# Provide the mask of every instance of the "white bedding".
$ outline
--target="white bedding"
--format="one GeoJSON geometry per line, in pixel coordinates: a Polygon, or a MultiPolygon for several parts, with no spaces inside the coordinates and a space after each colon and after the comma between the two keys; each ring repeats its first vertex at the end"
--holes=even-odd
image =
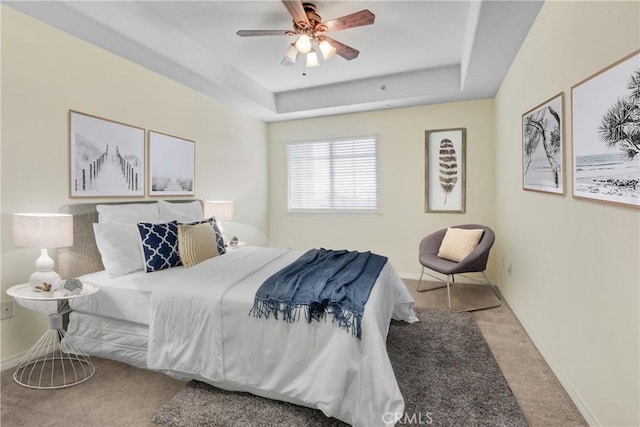
{"type": "MultiPolygon", "coordinates": [[[[328,321],[308,324],[304,321],[288,323],[272,319],[257,319],[249,314],[256,291],[264,280],[299,257],[303,252],[282,249],[242,247],[187,269],[179,267],[143,275],[143,279],[119,288],[106,285],[101,290],[112,289],[106,294],[117,293],[118,289],[135,290],[143,294],[151,291],[147,310],[141,302],[137,314],[132,314],[138,302],[129,301],[126,308],[113,306],[103,301],[92,305],[103,315],[127,313],[128,319],[137,319],[141,324],[144,316],[148,316],[148,338],[147,367],[183,377],[199,379],[226,389],[247,391],[259,395],[321,409],[326,414],[356,426],[384,425],[383,414],[387,412],[404,412],[404,403],[386,352],[386,339],[390,318],[412,322],[417,321],[413,308],[413,300],[403,283],[388,262],[383,269],[365,307],[361,340],[328,321]]],[[[122,278],[108,279],[105,274],[104,278],[84,276],[83,280],[122,285],[122,278]]]]}
{"type": "MultiPolygon", "coordinates": [[[[94,283],[100,285],[100,291],[79,306],[73,306],[74,310],[78,312],[95,314],[116,319],[145,325],[149,325],[149,308],[152,289],[154,284],[162,274],[156,275],[140,271],[117,277],[109,277],[104,270],[79,277],[81,281],[94,283]]],[[[171,275],[176,273],[168,269],[158,272],[171,275]]]]}

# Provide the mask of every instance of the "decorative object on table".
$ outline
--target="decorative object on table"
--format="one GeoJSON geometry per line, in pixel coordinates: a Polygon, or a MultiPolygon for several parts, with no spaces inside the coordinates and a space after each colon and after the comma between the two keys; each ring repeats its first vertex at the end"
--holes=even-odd
{"type": "Polygon", "coordinates": [[[466,141],[466,128],[456,128],[452,129],[426,130],[425,135],[425,212],[448,212],[465,213],[465,192],[466,182],[465,173],[466,141]]]}
{"type": "Polygon", "coordinates": [[[149,180],[150,186],[148,195],[153,196],[184,195],[194,195],[195,165],[195,142],[189,140],[152,131],[149,131],[149,180]]]}
{"type": "Polygon", "coordinates": [[[44,282],[42,285],[39,285],[34,288],[42,292],[50,292],[52,287],[53,286],[49,283],[44,282]]]}
{"type": "Polygon", "coordinates": [[[640,51],[639,49],[572,87],[572,140],[573,162],[573,197],[607,202],[632,207],[640,208],[640,51]]]}
{"type": "Polygon", "coordinates": [[[229,246],[234,247],[238,246],[238,244],[239,240],[238,240],[237,236],[233,236],[230,240],[229,242],[229,246]]]}
{"type": "Polygon", "coordinates": [[[523,178],[523,190],[529,190],[547,192],[558,194],[564,194],[564,173],[563,166],[564,162],[563,111],[564,94],[560,93],[540,104],[522,115],[523,178]]]}
{"type": "Polygon", "coordinates": [[[15,213],[12,218],[13,232],[13,240],[16,245],[21,247],[41,249],[41,253],[35,264],[37,271],[32,274],[29,281],[32,289],[47,283],[55,283],[61,278],[54,270],[54,262],[48,253],[48,248],[56,248],[69,247],[73,245],[73,216],[69,214],[51,213],[15,213]]]}
{"type": "Polygon", "coordinates": [[[65,290],[71,293],[77,294],[81,292],[83,288],[82,282],[78,279],[67,279],[64,284],[63,287],[65,290]]]}
{"type": "Polygon", "coordinates": [[[204,217],[207,218],[211,217],[215,217],[218,228],[222,236],[223,240],[226,244],[228,243],[225,235],[224,234],[224,228],[222,224],[223,221],[232,221],[234,217],[234,201],[206,201],[204,205],[204,217]]]}
{"type": "Polygon", "coordinates": [[[144,129],[70,110],[69,114],[70,146],[71,159],[70,164],[70,197],[99,197],[116,196],[125,197],[144,196],[145,180],[145,140],[144,129]]]}

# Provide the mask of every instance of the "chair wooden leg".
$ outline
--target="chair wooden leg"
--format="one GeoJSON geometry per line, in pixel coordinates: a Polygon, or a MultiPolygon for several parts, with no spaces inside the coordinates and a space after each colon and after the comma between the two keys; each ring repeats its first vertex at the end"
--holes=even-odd
{"type": "Polygon", "coordinates": [[[451,300],[450,289],[450,283],[452,275],[447,275],[447,282],[446,284],[447,288],[448,302],[449,310],[452,310],[451,300]]]}

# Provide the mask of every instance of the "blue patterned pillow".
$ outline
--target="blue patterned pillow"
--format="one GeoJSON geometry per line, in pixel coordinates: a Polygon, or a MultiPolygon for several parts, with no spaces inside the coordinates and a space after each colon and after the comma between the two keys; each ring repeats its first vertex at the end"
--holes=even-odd
{"type": "Polygon", "coordinates": [[[215,234],[218,253],[221,255],[226,253],[226,251],[222,235],[218,227],[214,216],[210,218],[199,221],[194,222],[186,223],[186,225],[196,225],[204,223],[210,223],[212,226],[215,234]]]}
{"type": "Polygon", "coordinates": [[[178,248],[178,225],[177,221],[171,221],[173,222],[156,224],[150,223],[138,223],[137,225],[141,238],[146,272],[152,272],[181,265],[178,248]]]}

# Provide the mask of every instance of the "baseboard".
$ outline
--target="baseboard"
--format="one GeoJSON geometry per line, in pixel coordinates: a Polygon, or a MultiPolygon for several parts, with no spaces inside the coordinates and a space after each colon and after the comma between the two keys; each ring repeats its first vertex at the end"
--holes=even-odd
{"type": "Polygon", "coordinates": [[[503,298],[514,314],[530,338],[536,348],[559,381],[589,426],[598,426],[602,425],[586,404],[568,378],[564,374],[562,370],[533,331],[522,314],[518,307],[504,290],[500,290],[503,298]]]}
{"type": "Polygon", "coordinates": [[[8,370],[16,368],[24,356],[25,356],[26,352],[22,352],[24,353],[18,353],[20,354],[10,356],[1,360],[0,361],[0,372],[4,372],[8,370]]]}

